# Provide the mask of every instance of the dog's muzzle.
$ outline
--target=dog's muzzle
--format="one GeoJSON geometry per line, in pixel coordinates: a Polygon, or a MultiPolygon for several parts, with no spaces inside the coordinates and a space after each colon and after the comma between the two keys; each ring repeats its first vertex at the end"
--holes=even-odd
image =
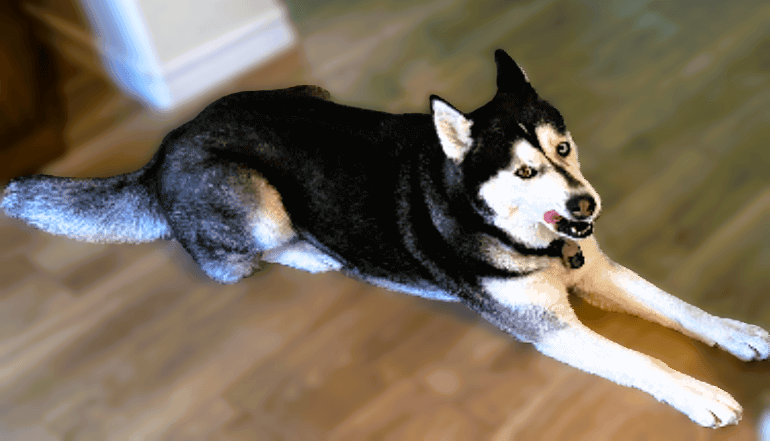
{"type": "Polygon", "coordinates": [[[593,231],[593,222],[578,221],[580,220],[573,221],[561,216],[556,211],[550,210],[544,216],[544,221],[549,224],[553,225],[555,230],[558,232],[573,238],[581,239],[590,236],[593,231]]]}
{"type": "Polygon", "coordinates": [[[571,237],[580,239],[590,236],[593,231],[593,222],[586,222],[595,212],[597,205],[595,199],[589,194],[585,193],[573,196],[566,202],[566,208],[575,220],[569,220],[565,218],[558,219],[555,226],[558,231],[571,237]]]}

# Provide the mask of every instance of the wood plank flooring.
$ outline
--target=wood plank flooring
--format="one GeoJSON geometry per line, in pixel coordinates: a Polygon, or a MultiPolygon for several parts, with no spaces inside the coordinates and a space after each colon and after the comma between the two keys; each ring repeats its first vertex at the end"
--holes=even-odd
{"type": "MultiPolygon", "coordinates": [[[[591,328],[620,343],[663,360],[672,367],[729,391],[746,407],[742,424],[716,431],[699,428],[682,415],[645,394],[569,368],[502,334],[462,306],[438,303],[376,289],[336,274],[312,275],[273,265],[239,285],[223,286],[207,280],[175,242],[133,246],[84,244],[47,235],[0,217],[0,438],[12,440],[724,440],[756,440],[758,415],[770,402],[770,362],[745,363],[668,330],[625,315],[606,313],[574,301],[580,316],[591,328]]],[[[300,33],[306,67],[240,79],[230,89],[288,86],[309,81],[329,89],[337,102],[398,112],[428,111],[428,94],[436,93],[466,112],[486,102],[494,93],[493,49],[504,48],[524,67],[539,93],[561,110],[579,146],[583,171],[603,198],[605,209],[596,234],[606,253],[659,286],[711,312],[770,328],[770,175],[766,172],[770,161],[770,4],[758,1],[716,2],[501,0],[454,0],[373,2],[289,2],[300,33]]],[[[105,111],[121,116],[112,125],[103,113],[69,120],[79,142],[65,157],[45,168],[48,173],[73,176],[106,175],[139,168],[152,154],[164,134],[195,111],[162,117],[145,112],[111,90],[104,95],[105,111]]]]}

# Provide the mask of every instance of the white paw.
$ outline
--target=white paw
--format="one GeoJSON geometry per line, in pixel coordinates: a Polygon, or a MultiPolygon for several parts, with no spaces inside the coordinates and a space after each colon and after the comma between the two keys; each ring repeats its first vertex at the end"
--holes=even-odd
{"type": "Polygon", "coordinates": [[[725,318],[714,317],[715,322],[710,324],[711,331],[709,336],[713,339],[717,346],[732,354],[743,361],[760,360],[764,360],[770,357],[770,334],[765,330],[759,327],[734,320],[725,318]]]}
{"type": "Polygon", "coordinates": [[[716,387],[676,372],[673,375],[674,384],[672,388],[666,390],[662,397],[658,398],[674,407],[685,414],[693,421],[701,426],[715,428],[737,423],[741,420],[742,409],[739,403],[726,392],[716,387]]]}

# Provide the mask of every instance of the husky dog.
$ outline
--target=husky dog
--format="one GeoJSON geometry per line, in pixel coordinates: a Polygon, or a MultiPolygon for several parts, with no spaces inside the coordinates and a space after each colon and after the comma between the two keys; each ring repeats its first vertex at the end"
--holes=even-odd
{"type": "Polygon", "coordinates": [[[207,275],[220,283],[234,283],[252,274],[261,259],[312,272],[338,271],[380,287],[438,300],[461,302],[519,341],[532,343],[542,354],[626,386],[636,387],[679,410],[701,426],[717,427],[739,422],[742,407],[725,391],[675,371],[657,360],[607,340],[580,323],[567,300],[572,292],[603,308],[633,314],[674,329],[712,346],[717,345],[745,361],[769,358],[770,336],[761,328],[709,314],[666,293],[603,255],[591,233],[601,209],[600,197],[580,172],[576,146],[558,110],[537,95],[523,71],[502,49],[495,52],[498,91],[491,101],[467,115],[436,96],[430,98],[431,114],[390,114],[331,103],[327,91],[314,86],[231,94],[209,105],[194,119],[169,133],[150,162],[137,172],[101,179],[75,179],[38,175],[13,179],[5,189],[2,206],[8,215],[47,232],[89,242],[130,243],[177,239],[207,275]]]}

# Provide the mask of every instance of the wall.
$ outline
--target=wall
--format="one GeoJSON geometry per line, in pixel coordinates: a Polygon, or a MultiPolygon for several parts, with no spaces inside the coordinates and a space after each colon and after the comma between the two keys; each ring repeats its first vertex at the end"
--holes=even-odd
{"type": "Polygon", "coordinates": [[[157,53],[161,61],[168,62],[205,43],[260,20],[266,14],[273,14],[275,10],[274,3],[269,0],[138,0],[153,40],[157,43],[157,53]]]}

